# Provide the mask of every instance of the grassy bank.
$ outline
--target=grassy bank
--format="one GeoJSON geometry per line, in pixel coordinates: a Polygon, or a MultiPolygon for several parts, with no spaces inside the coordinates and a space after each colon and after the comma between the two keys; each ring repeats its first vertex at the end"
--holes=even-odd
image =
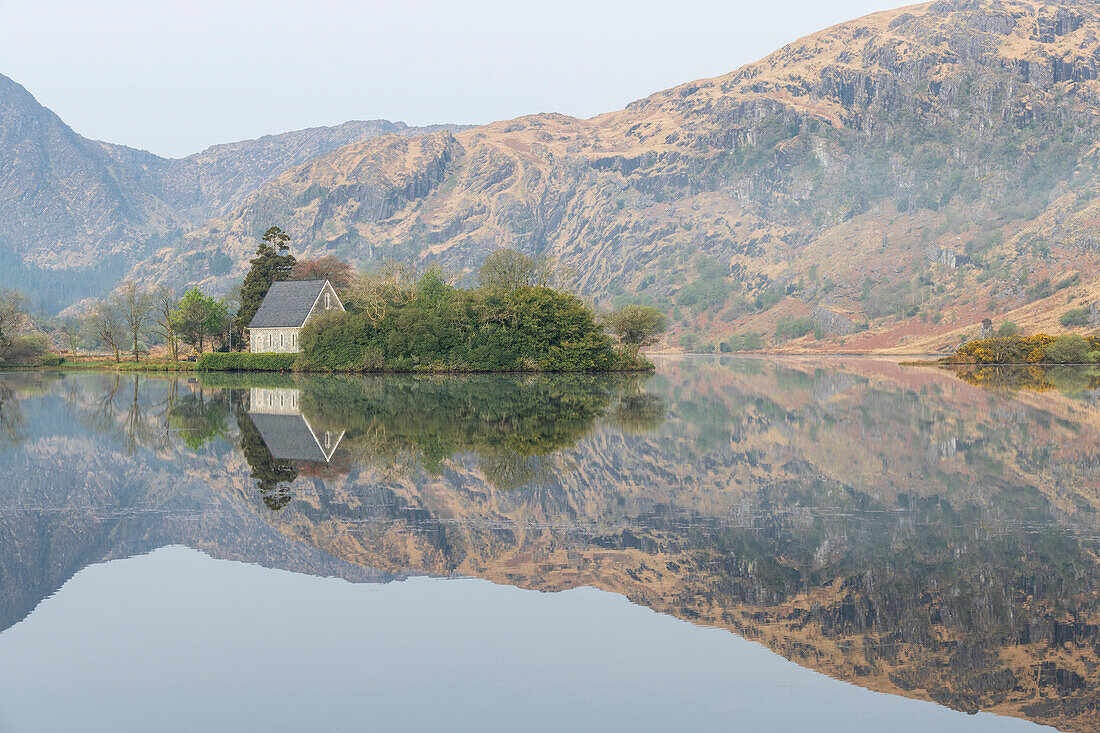
{"type": "Polygon", "coordinates": [[[2,368],[8,370],[14,369],[23,370],[48,370],[63,369],[67,371],[77,371],[81,370],[94,371],[127,372],[166,372],[189,371],[195,367],[195,363],[155,359],[147,359],[139,361],[116,361],[112,359],[69,359],[59,356],[46,355],[35,363],[13,364],[4,364],[2,368]]]}

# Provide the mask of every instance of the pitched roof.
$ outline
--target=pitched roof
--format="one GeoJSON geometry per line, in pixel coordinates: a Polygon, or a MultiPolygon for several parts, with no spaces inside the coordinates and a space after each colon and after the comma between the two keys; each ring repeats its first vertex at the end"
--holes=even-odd
{"type": "Polygon", "coordinates": [[[282,415],[250,412],[249,416],[260,434],[263,441],[274,458],[278,460],[297,460],[321,463],[328,462],[343,436],[342,432],[335,436],[330,433],[323,433],[324,445],[304,418],[300,415],[282,415]]]}
{"type": "Polygon", "coordinates": [[[298,281],[277,281],[272,284],[248,327],[253,328],[282,328],[299,327],[303,325],[325,284],[326,280],[302,280],[298,281]]]}

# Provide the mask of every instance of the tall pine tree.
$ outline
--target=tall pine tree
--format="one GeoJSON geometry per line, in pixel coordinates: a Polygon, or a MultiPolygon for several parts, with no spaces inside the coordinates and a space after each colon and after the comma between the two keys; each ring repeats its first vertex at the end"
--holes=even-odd
{"type": "Polygon", "coordinates": [[[256,253],[257,257],[249,261],[251,266],[244,280],[241,291],[240,305],[234,324],[234,343],[244,346],[244,330],[249,324],[260,306],[272,283],[279,280],[287,280],[297,260],[289,253],[289,237],[278,226],[272,226],[264,234],[256,253]]]}

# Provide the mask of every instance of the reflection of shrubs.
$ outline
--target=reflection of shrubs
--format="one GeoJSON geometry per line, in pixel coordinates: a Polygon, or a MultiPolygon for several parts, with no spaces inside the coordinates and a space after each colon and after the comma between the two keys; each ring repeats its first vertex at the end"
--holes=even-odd
{"type": "Polygon", "coordinates": [[[651,432],[661,426],[665,419],[665,404],[658,396],[648,393],[638,391],[622,396],[608,414],[608,419],[625,433],[641,434],[651,432]]]}
{"type": "Polygon", "coordinates": [[[1029,365],[992,365],[960,370],[957,374],[964,381],[979,386],[992,389],[1019,390],[1023,389],[1040,392],[1056,389],[1064,393],[1072,395],[1100,388],[1100,371],[1095,367],[1082,368],[1078,366],[1056,366],[1033,364],[1029,365]]]}
{"type": "Polygon", "coordinates": [[[437,470],[443,460],[466,450],[483,456],[515,453],[525,457],[545,455],[573,445],[593,428],[598,419],[610,412],[619,394],[641,391],[637,379],[621,375],[543,375],[521,378],[486,375],[459,378],[436,376],[371,378],[339,377],[306,380],[302,384],[301,408],[313,425],[346,432],[344,445],[365,455],[387,456],[412,453],[431,471],[437,470]]]}

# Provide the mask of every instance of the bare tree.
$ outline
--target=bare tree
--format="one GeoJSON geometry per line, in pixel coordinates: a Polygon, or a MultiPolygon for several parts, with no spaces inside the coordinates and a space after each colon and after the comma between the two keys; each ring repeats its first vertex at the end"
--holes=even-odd
{"type": "Polygon", "coordinates": [[[138,339],[140,334],[145,331],[151,312],[151,300],[148,294],[139,290],[136,284],[128,279],[123,285],[120,292],[115,298],[115,307],[125,326],[130,336],[133,349],[133,358],[136,363],[139,359],[138,339]]]}
{"type": "Polygon", "coordinates": [[[173,319],[173,313],[178,301],[172,289],[166,285],[161,285],[151,293],[152,307],[152,319],[157,333],[165,339],[169,352],[169,356],[172,361],[178,361],[178,338],[173,319]]]}
{"type": "Polygon", "coordinates": [[[82,338],[81,331],[81,324],[78,320],[71,318],[66,318],[60,325],[59,330],[61,331],[66,347],[70,353],[75,353],[79,346],[82,338]]]}
{"type": "Polygon", "coordinates": [[[97,304],[84,315],[84,323],[93,338],[99,343],[107,346],[113,350],[116,362],[121,361],[119,345],[125,336],[120,317],[116,310],[111,303],[102,302],[97,304]]]}
{"type": "Polygon", "coordinates": [[[0,361],[2,361],[14,343],[16,336],[27,327],[28,317],[26,310],[27,302],[26,298],[20,291],[7,288],[0,288],[0,361]]]}

